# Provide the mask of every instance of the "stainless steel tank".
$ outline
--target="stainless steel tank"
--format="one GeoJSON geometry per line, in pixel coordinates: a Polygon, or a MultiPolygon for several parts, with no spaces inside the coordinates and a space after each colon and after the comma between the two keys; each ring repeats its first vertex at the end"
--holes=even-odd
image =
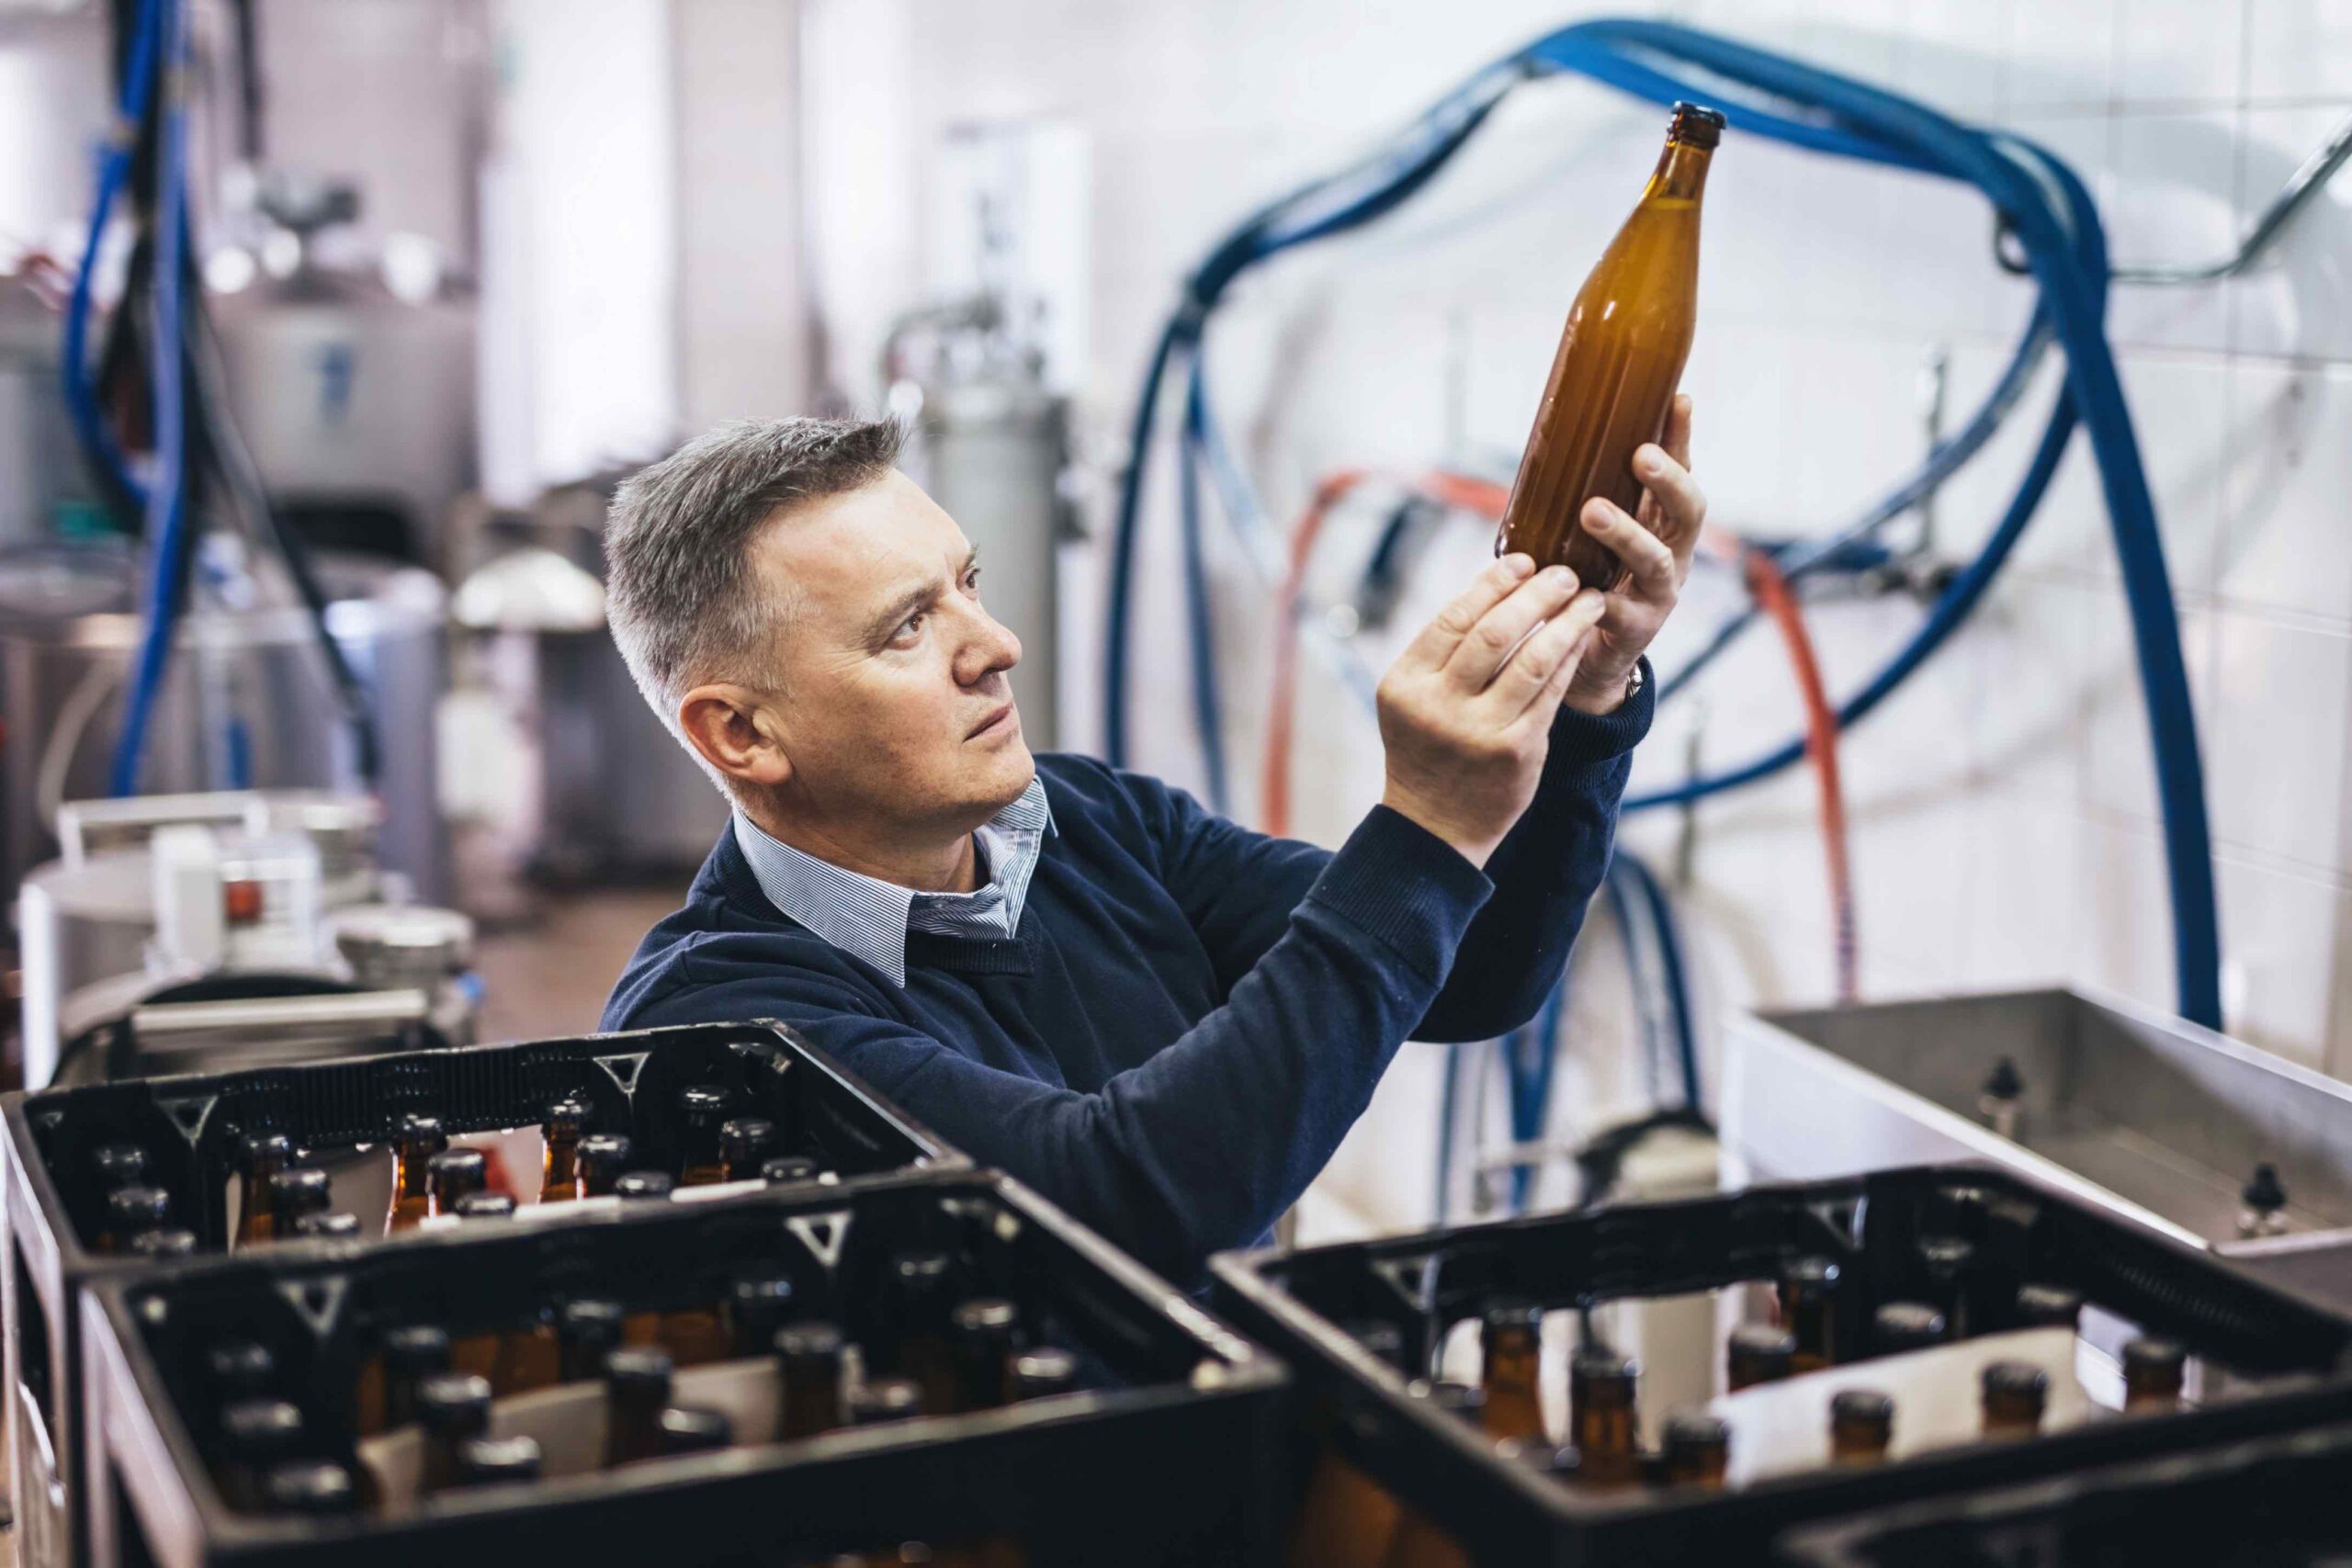
{"type": "MultiPolygon", "coordinates": [[[[65,801],[104,795],[141,624],[133,611],[136,564],[126,551],[35,546],[0,554],[0,722],[10,743],[0,747],[0,876],[9,901],[30,867],[56,856],[55,811],[65,801]]],[[[156,793],[239,788],[319,788],[362,793],[352,739],[339,716],[310,620],[299,609],[192,613],[182,626],[151,725],[142,788],[156,793]]],[[[364,684],[381,753],[379,864],[408,878],[420,900],[446,903],[453,887],[447,833],[438,805],[436,706],[445,683],[444,590],[428,572],[370,562],[323,558],[319,564],[331,598],[327,624],[364,684]]]]}
{"type": "Polygon", "coordinates": [[[1057,547],[1066,529],[1061,479],[1069,461],[1066,402],[1033,380],[1008,376],[924,388],[921,454],[925,489],[978,549],[985,570],[985,597],[991,614],[1021,637],[1024,654],[1012,679],[1027,742],[1036,751],[1057,745],[1057,547]]]}

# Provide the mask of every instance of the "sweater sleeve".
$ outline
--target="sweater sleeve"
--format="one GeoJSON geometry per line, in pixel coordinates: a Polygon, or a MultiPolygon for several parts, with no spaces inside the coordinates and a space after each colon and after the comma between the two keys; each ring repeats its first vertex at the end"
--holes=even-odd
{"type": "Polygon", "coordinates": [[[899,1021],[880,1016],[844,982],[802,972],[689,974],[690,985],[645,1007],[636,1023],[778,1015],[975,1159],[1014,1174],[1180,1283],[1195,1280],[1211,1252],[1256,1242],[1320,1169],[1366,1104],[1387,1063],[1442,987],[1456,947],[1488,894],[1487,880],[1447,846],[1400,815],[1376,809],[1323,868],[1275,940],[1219,1007],[1157,1055],[1086,1094],[983,1066],[899,1021]]]}
{"type": "Polygon", "coordinates": [[[1486,863],[1494,894],[1467,931],[1449,980],[1411,1037],[1430,1042],[1479,1040],[1500,1035],[1533,1018],[1562,973],[1589,903],[1609,867],[1617,813],[1631,770],[1631,750],[1648,732],[1655,710],[1655,680],[1645,660],[1643,688],[1611,715],[1596,718],[1564,707],[1554,723],[1544,770],[1532,805],[1486,863]]]}

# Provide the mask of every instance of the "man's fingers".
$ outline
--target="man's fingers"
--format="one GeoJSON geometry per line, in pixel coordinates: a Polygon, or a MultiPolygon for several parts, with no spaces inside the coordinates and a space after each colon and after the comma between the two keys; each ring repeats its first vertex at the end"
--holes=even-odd
{"type": "Polygon", "coordinates": [[[1690,466],[1690,439],[1693,404],[1689,395],[1678,393],[1672,401],[1660,444],[1676,463],[1686,468],[1690,466]]]}
{"type": "Polygon", "coordinates": [[[1634,458],[1634,474],[1645,485],[1645,496],[1656,514],[1655,530],[1673,552],[1679,566],[1687,564],[1705,519],[1706,499],[1687,468],[1668,452],[1654,443],[1638,448],[1634,458]]]}
{"type": "Polygon", "coordinates": [[[1577,595],[1520,646],[1492,686],[1506,718],[1514,717],[1550,694],[1554,702],[1565,692],[1606,607],[1606,595],[1589,590],[1577,595]]]}
{"type": "Polygon", "coordinates": [[[1479,571],[1471,583],[1426,625],[1398,660],[1431,670],[1444,667],[1459,644],[1492,608],[1505,599],[1535,570],[1532,558],[1517,552],[1502,557],[1479,571]]]}
{"type": "Polygon", "coordinates": [[[1487,611],[1475,626],[1458,641],[1443,668],[1447,679],[1472,694],[1484,690],[1511,659],[1514,652],[1541,625],[1559,613],[1577,589],[1576,574],[1564,566],[1554,565],[1518,585],[1510,594],[1487,611]]]}
{"type": "Polygon", "coordinates": [[[1587,502],[1580,515],[1581,525],[1617,556],[1628,570],[1638,592],[1648,599],[1670,599],[1679,585],[1679,562],[1673,550],[1614,503],[1598,496],[1587,502]]]}

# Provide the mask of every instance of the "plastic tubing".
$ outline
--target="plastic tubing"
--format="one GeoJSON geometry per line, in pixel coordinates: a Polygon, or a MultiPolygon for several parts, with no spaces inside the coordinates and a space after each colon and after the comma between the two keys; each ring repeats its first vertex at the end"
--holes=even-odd
{"type": "Polygon", "coordinates": [[[1657,957],[1677,1050],[1685,1108],[1696,1116],[1703,1112],[1695,1026],[1678,924],[1660,884],[1644,862],[1621,847],[1614,852],[1614,861],[1624,865],[1647,911],[1657,947],[1657,957]]]}
{"type": "MultiPolygon", "coordinates": [[[[1397,143],[1331,181],[1319,182],[1261,211],[1210,254],[1164,335],[1137,412],[1138,440],[1123,489],[1106,616],[1106,740],[1116,761],[1125,750],[1125,653],[1138,485],[1159,381],[1175,341],[1196,344],[1208,313],[1235,274],[1287,246],[1340,231],[1391,209],[1432,177],[1512,84],[1546,70],[1577,71],[1652,102],[1701,95],[1724,104],[1732,127],[1803,147],[1967,182],[1981,189],[2022,243],[2052,328],[2068,357],[2066,390],[2001,530],[1931,610],[1925,626],[1838,716],[1849,724],[1892,690],[1966,616],[2034,510],[2077,419],[2089,433],[2118,547],[2154,741],[2172,897],[2178,1011],[2194,1021],[2220,1027],[2218,927],[2196,729],[2154,509],[2102,324],[2108,270],[2104,237],[2081,181],[2048,153],[2011,138],[1996,138],[1860,82],[1673,24],[1604,19],[1561,29],[1484,73],[1418,121],[1397,143]],[[1702,90],[1657,67],[1657,62],[1698,67],[1710,79],[1702,90]],[[1764,105],[1724,94],[1725,87],[1766,96],[1764,105]]],[[[1749,765],[1627,802],[1630,809],[1691,799],[1758,778],[1803,756],[1802,740],[1749,765]]]]}
{"type": "Polygon", "coordinates": [[[181,320],[187,207],[185,70],[187,43],[185,6],[164,0],[164,55],[169,65],[157,197],[153,376],[158,462],[145,498],[151,569],[146,593],[146,625],[137,656],[121,732],[113,760],[110,786],[117,796],[136,794],[148,728],[168,660],[175,628],[186,545],[187,412],[184,399],[187,361],[181,320]]]}
{"type": "Polygon", "coordinates": [[[135,129],[152,91],[165,0],[143,0],[132,39],[115,126],[99,165],[96,189],[81,263],[74,276],[63,322],[61,367],[63,394],[74,427],[88,460],[139,504],[145,505],[146,493],[106,422],[88,376],[88,338],[96,269],[113,208],[127,177],[136,139],[135,129]]]}

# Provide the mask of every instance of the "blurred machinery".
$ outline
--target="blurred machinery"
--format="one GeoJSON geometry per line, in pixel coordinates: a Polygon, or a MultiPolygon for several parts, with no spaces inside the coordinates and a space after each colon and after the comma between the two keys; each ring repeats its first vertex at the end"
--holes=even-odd
{"type": "MultiPolygon", "coordinates": [[[[628,881],[691,874],[709,852],[729,818],[726,800],[639,694],[608,629],[601,568],[600,533],[617,474],[550,490],[526,513],[501,515],[467,529],[490,545],[491,558],[460,583],[451,599],[451,618],[459,634],[460,673],[451,731],[467,750],[492,747],[513,760],[495,773],[450,777],[446,794],[454,813],[487,826],[496,844],[488,855],[508,873],[561,884],[628,881]]],[[[496,906],[496,895],[469,887],[468,908],[496,906]]]]}
{"type": "MultiPolygon", "coordinates": [[[[0,554],[0,727],[24,742],[0,749],[0,875],[9,892],[34,864],[60,852],[56,826],[62,803],[107,795],[108,750],[121,727],[124,695],[141,634],[134,560],[127,549],[46,545],[0,554]]],[[[151,730],[147,785],[164,794],[254,787],[357,790],[364,787],[349,733],[325,718],[334,702],[305,613],[293,606],[238,609],[206,604],[183,620],[151,730]]],[[[435,707],[444,683],[444,591],[428,572],[346,558],[319,563],[328,599],[326,626],[359,675],[375,731],[385,738],[378,784],[386,814],[377,840],[383,863],[424,899],[446,899],[451,884],[447,843],[437,804],[435,707]]]]}
{"type": "Polygon", "coordinates": [[[361,551],[446,569],[449,559],[445,524],[454,502],[473,485],[476,465],[476,326],[473,304],[445,288],[438,260],[424,248],[391,249],[374,269],[329,267],[319,261],[319,238],[358,217],[360,197],[351,186],[274,177],[262,191],[261,210],[277,227],[260,245],[260,264],[244,285],[215,303],[232,412],[274,502],[306,541],[326,548],[361,551]]]}
{"type": "Polygon", "coordinates": [[[143,796],[69,804],[58,812],[62,856],[25,877],[17,909],[23,954],[25,1077],[28,1086],[220,1068],[402,1043],[467,1043],[479,997],[469,977],[472,924],[456,911],[400,902],[401,887],[373,859],[380,813],[365,796],[299,790],[143,796]]]}
{"type": "Polygon", "coordinates": [[[1068,388],[1083,361],[1087,144],[1076,129],[1046,121],[958,128],[944,147],[934,293],[947,301],[902,315],[885,342],[882,368],[891,412],[913,424],[918,438],[909,466],[980,552],[989,611],[1021,637],[1024,656],[1013,679],[1027,741],[1036,750],[1057,744],[1058,546],[1073,535],[1068,388]]]}

